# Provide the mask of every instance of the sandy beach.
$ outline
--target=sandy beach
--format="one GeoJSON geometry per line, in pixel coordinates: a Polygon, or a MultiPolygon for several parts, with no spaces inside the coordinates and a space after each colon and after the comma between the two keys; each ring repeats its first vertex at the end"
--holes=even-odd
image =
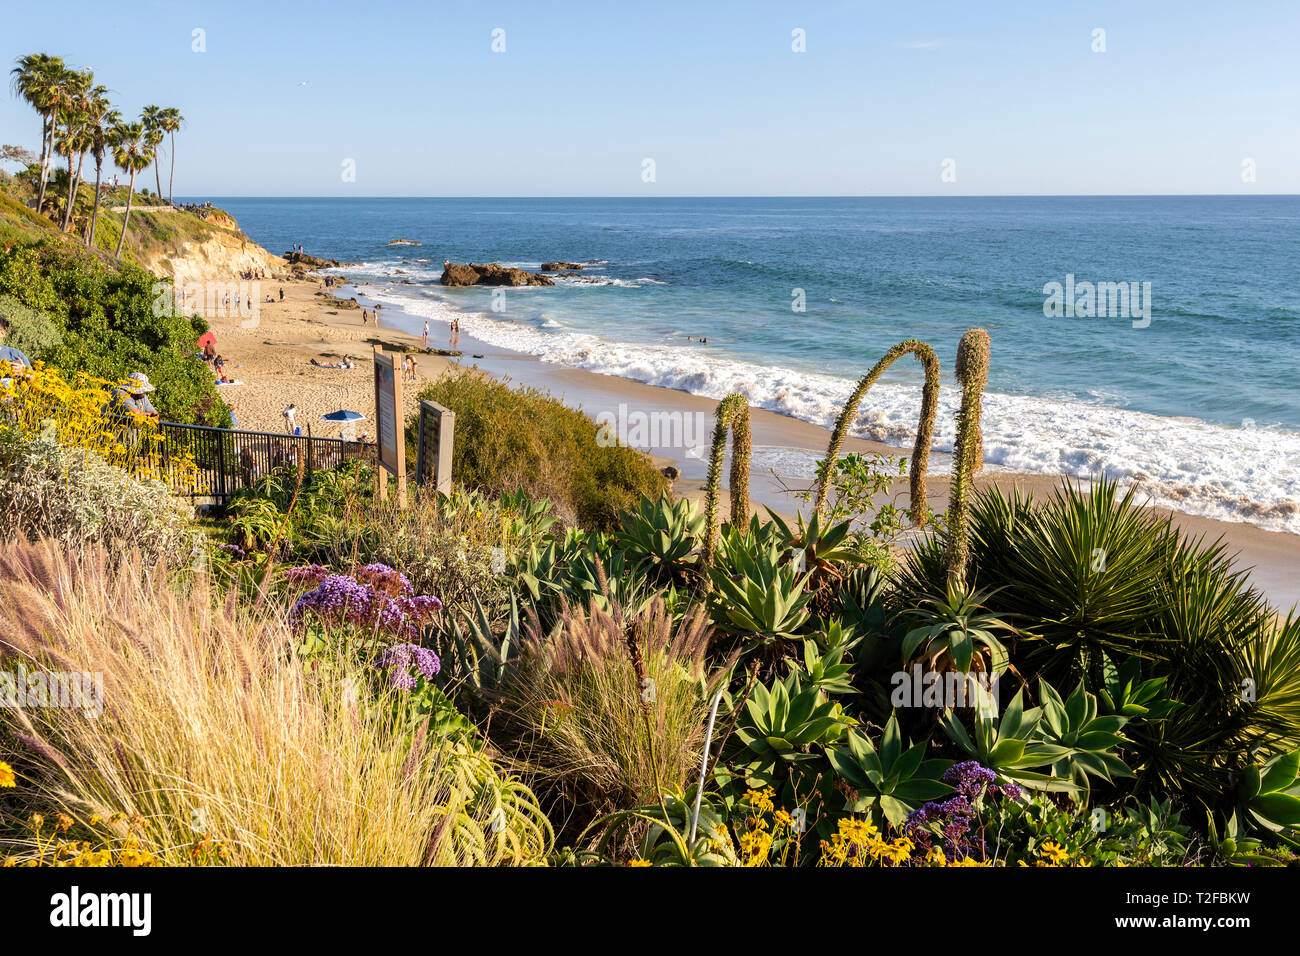
{"type": "MultiPolygon", "coordinates": [[[[362,308],[342,308],[333,297],[352,298],[370,309],[364,286],[326,289],[315,279],[261,281],[256,298],[274,297],[275,302],[260,302],[257,327],[243,329],[237,317],[209,319],[229,377],[243,383],[221,387],[241,429],[277,432],[285,428],[281,410],[291,401],[298,406],[297,422],[319,435],[336,436],[340,426],[320,420],[324,413],[350,408],[368,416],[356,429],[359,436],[373,431],[373,391],[370,356],[376,343],[414,350],[420,381],[403,392],[407,415],[415,413],[418,384],[452,369],[472,367],[522,383],[545,388],[591,415],[617,415],[620,407],[644,413],[676,414],[710,428],[717,401],[685,392],[541,362],[532,357],[475,341],[470,320],[457,345],[465,354],[459,359],[422,353],[422,337],[392,326],[418,327],[417,319],[388,310],[391,318],[362,324],[362,308]],[[345,356],[358,364],[353,370],[316,368],[310,362],[335,363],[345,356]]],[[[1253,568],[1253,580],[1279,608],[1288,609],[1300,601],[1300,535],[1262,530],[1252,525],[1169,512],[1180,529],[1210,540],[1224,538],[1240,566],[1253,568]]],[[[754,503],[791,516],[800,504],[783,487],[807,485],[782,473],[779,464],[783,452],[822,454],[830,435],[826,428],[761,409],[751,409],[755,462],[750,491],[754,503]]],[[[681,472],[673,491],[698,498],[708,463],[696,444],[650,444],[648,450],[659,464],[673,463],[681,472]]],[[[1047,497],[1062,479],[1052,476],[989,470],[980,476],[977,483],[1017,489],[1037,497],[1047,497]]],[[[902,456],[907,450],[850,437],[844,450],[902,456]]],[[[945,475],[931,474],[927,496],[937,511],[946,507],[948,485],[945,475]]],[[[908,483],[899,481],[886,497],[905,506],[908,483]]],[[[447,326],[435,323],[429,344],[446,346],[447,326]]],[[[946,455],[931,454],[932,469],[945,467],[946,455]]]]}

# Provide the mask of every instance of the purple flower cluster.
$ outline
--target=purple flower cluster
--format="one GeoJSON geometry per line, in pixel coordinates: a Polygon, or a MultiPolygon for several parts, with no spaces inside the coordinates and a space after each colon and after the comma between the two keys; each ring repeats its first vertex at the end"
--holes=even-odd
{"type": "Polygon", "coordinates": [[[985,849],[983,838],[971,828],[977,817],[976,805],[980,798],[1018,800],[1021,795],[1020,788],[1013,784],[999,784],[996,773],[973,760],[954,765],[944,773],[942,780],[955,787],[956,793],[945,800],[929,802],[910,814],[904,827],[904,834],[912,839],[921,854],[929,853],[936,835],[942,840],[942,849],[950,862],[973,855],[983,856],[985,849]]]}
{"type": "Polygon", "coordinates": [[[440,671],[440,660],[432,650],[415,644],[407,643],[388,647],[382,653],[379,660],[379,667],[392,669],[389,680],[392,686],[405,690],[412,690],[417,686],[419,677],[430,680],[440,671]]]}
{"type": "MultiPolygon", "coordinates": [[[[350,625],[410,639],[418,638],[420,626],[442,607],[441,601],[431,596],[409,594],[410,584],[405,582],[405,592],[394,595],[369,582],[375,580],[373,571],[368,582],[349,575],[324,574],[314,589],[299,598],[291,611],[290,621],[299,628],[311,617],[331,626],[350,625]]],[[[385,588],[406,580],[404,576],[385,568],[391,575],[380,579],[385,588]]],[[[319,566],[309,566],[302,569],[291,569],[303,572],[302,580],[310,580],[317,575],[319,566]]]]}
{"type": "Polygon", "coordinates": [[[247,553],[244,549],[234,544],[224,544],[218,546],[217,550],[225,552],[234,559],[241,559],[246,557],[247,553]]]}
{"type": "Polygon", "coordinates": [[[286,580],[293,584],[317,586],[330,574],[329,569],[321,565],[309,564],[288,569],[284,572],[286,580]]]}
{"type": "Polygon", "coordinates": [[[396,597],[413,595],[413,588],[405,575],[385,565],[376,563],[367,565],[357,570],[354,575],[358,581],[371,586],[383,593],[396,597]]]}

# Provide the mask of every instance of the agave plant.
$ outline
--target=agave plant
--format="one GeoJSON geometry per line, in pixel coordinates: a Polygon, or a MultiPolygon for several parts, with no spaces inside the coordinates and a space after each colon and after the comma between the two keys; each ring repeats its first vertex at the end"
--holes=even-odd
{"type": "Polygon", "coordinates": [[[630,563],[644,565],[650,579],[661,585],[682,584],[689,580],[697,564],[705,520],[690,500],[683,499],[673,502],[664,494],[657,503],[643,496],[637,507],[622,516],[622,529],[614,534],[614,543],[624,551],[630,563]]]}
{"type": "Polygon", "coordinates": [[[819,760],[821,755],[816,748],[825,749],[843,737],[855,722],[844,713],[840,705],[827,700],[815,686],[803,686],[794,674],[783,681],[775,682],[770,689],[759,683],[745,702],[743,714],[734,735],[746,749],[740,759],[749,786],[782,786],[790,774],[801,765],[819,760]]]}
{"type": "Polygon", "coordinates": [[[837,595],[847,574],[855,567],[865,563],[866,558],[852,547],[852,521],[848,520],[824,527],[822,515],[816,512],[806,524],[802,512],[798,513],[796,526],[793,530],[786,521],[769,508],[768,512],[783,548],[789,552],[788,558],[805,576],[803,582],[804,590],[811,595],[811,604],[814,612],[823,618],[833,613],[837,595]]]}
{"type": "Polygon", "coordinates": [[[828,755],[832,766],[841,780],[857,792],[844,808],[851,813],[878,809],[893,826],[901,826],[911,812],[922,804],[953,793],[953,788],[940,779],[952,761],[925,758],[927,742],[923,740],[905,749],[896,718],[892,715],[885,727],[878,748],[860,730],[847,733],[843,745],[832,749],[828,755]]]}
{"type": "Polygon", "coordinates": [[[983,612],[989,595],[971,589],[964,583],[951,580],[947,583],[945,596],[927,598],[922,601],[923,607],[904,612],[919,625],[908,631],[903,641],[902,654],[904,667],[918,660],[931,670],[942,671],[954,668],[961,673],[969,673],[973,668],[997,675],[1009,667],[1009,654],[994,632],[1015,632],[1013,627],[992,614],[983,612]]]}
{"type": "Polygon", "coordinates": [[[752,635],[761,645],[794,638],[809,620],[807,608],[811,595],[805,593],[799,575],[792,566],[780,562],[779,552],[772,546],[753,555],[740,549],[729,554],[729,561],[736,569],[732,573],[722,564],[708,569],[714,586],[709,600],[715,621],[724,628],[740,635],[752,635]]]}
{"type": "Polygon", "coordinates": [[[1043,714],[1039,708],[1024,709],[1022,688],[1005,709],[1000,720],[984,710],[977,710],[974,716],[974,735],[969,733],[951,709],[946,711],[941,720],[944,731],[957,746],[1004,779],[1034,789],[1062,792],[1073,788],[1072,782],[1041,773],[1041,768],[1049,767],[1068,753],[1067,748],[1045,742],[1037,737],[1037,729],[1043,714]]]}
{"type": "Polygon", "coordinates": [[[1089,777],[1096,777],[1112,783],[1116,777],[1132,777],[1133,773],[1114,751],[1125,741],[1119,732],[1130,719],[1121,715],[1098,716],[1096,696],[1085,691],[1082,681],[1065,701],[1049,683],[1039,680],[1042,718],[1037,727],[1039,739],[1063,749],[1067,752],[1052,764],[1051,772],[1056,778],[1071,780],[1076,798],[1086,797],[1090,788],[1089,777]]]}
{"type": "Polygon", "coordinates": [[[1254,763],[1247,767],[1238,793],[1241,817],[1252,826],[1275,836],[1294,846],[1300,845],[1300,749],[1288,753],[1278,754],[1262,764],[1254,763]]]}

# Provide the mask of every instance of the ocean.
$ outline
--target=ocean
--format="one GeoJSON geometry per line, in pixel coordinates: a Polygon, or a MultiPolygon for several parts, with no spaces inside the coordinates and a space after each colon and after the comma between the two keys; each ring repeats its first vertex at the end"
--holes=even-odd
{"type": "MultiPolygon", "coordinates": [[[[1101,473],[1141,483],[1154,502],[1196,514],[1300,534],[1300,197],[1181,197],[517,199],[301,199],[215,198],[257,242],[278,253],[300,242],[309,253],[360,264],[342,271],[415,333],[427,318],[439,324],[439,345],[453,315],[480,342],[537,356],[544,362],[601,372],[716,398],[740,390],[753,405],[829,426],[856,380],[895,342],[916,337],[934,346],[944,370],[935,448],[951,449],[957,392],[952,371],[957,343],[965,329],[982,326],[992,334],[992,360],[984,408],[985,460],[992,468],[1087,478],[1101,473]],[[497,262],[532,270],[553,259],[584,263],[582,274],[548,287],[492,289],[442,287],[437,280],[445,261],[497,262]],[[420,246],[388,246],[393,238],[419,240],[420,246]]],[[[919,408],[920,366],[905,356],[868,395],[853,433],[909,449],[919,408]]]]}

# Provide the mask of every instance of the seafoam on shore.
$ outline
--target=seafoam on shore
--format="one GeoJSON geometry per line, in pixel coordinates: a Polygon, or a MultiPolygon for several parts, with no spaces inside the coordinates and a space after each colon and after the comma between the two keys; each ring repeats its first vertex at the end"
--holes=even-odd
{"type": "MultiPolygon", "coordinates": [[[[1300,534],[1300,433],[1246,422],[1234,427],[1090,404],[990,393],[984,400],[985,462],[996,469],[1086,479],[1102,473],[1140,486],[1152,504],[1219,520],[1248,522],[1264,529],[1300,534]]],[[[544,362],[622,377],[717,399],[733,391],[745,395],[750,404],[829,428],[854,384],[847,378],[737,360],[707,346],[620,343],[568,328],[542,314],[533,321],[514,321],[488,313],[464,310],[425,286],[389,284],[414,270],[408,260],[399,274],[392,263],[366,263],[346,272],[369,274],[376,282],[359,290],[364,296],[384,304],[386,323],[415,332],[426,318],[443,325],[458,317],[466,333],[495,347],[536,356],[544,362]]],[[[852,433],[907,450],[914,436],[919,406],[919,388],[910,384],[883,381],[874,387],[852,433]]],[[[951,451],[958,391],[945,381],[933,446],[940,451],[951,451]]],[[[795,478],[810,476],[817,453],[792,450],[782,456],[779,469],[795,478]]],[[[545,290],[511,290],[511,294],[535,295],[545,290]]]]}

